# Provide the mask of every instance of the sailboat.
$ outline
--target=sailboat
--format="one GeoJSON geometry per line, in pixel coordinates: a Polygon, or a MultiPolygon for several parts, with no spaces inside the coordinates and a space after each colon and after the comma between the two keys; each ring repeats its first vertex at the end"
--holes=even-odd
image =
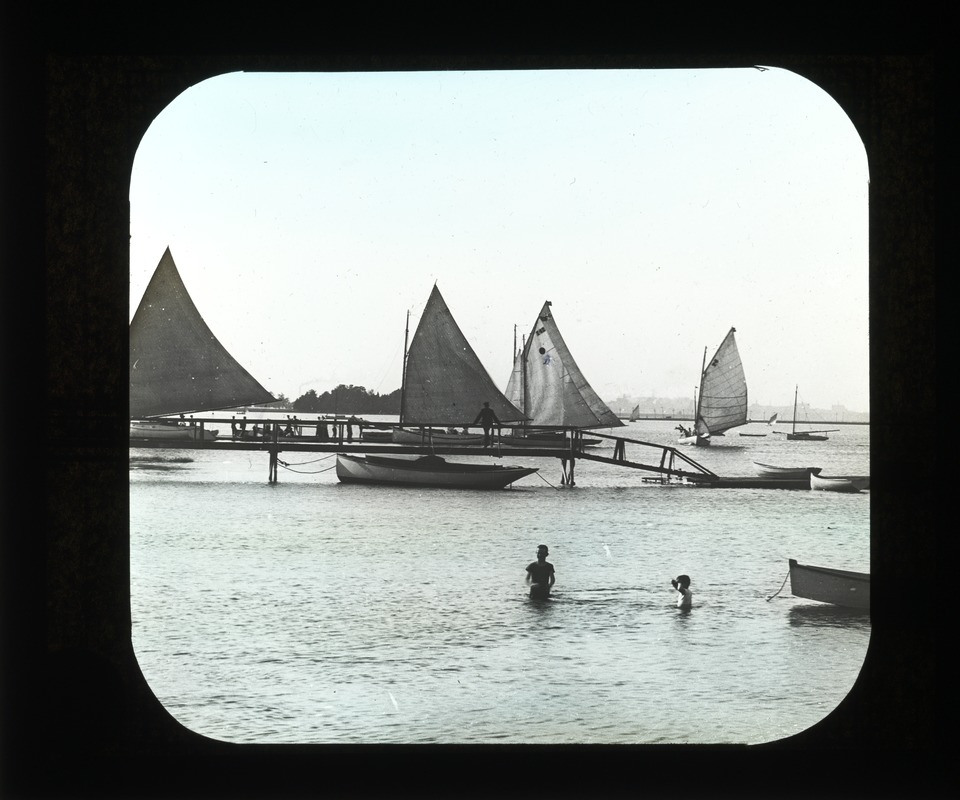
{"type": "Polygon", "coordinates": [[[639,408],[639,404],[637,404],[631,412],[629,418],[630,422],[638,421],[640,413],[639,408]]]}
{"type": "Polygon", "coordinates": [[[829,437],[826,434],[840,429],[812,431],[796,431],[797,411],[798,385],[795,389],[795,397],[792,428],[791,432],[785,435],[788,440],[805,441],[827,441],[829,437]]]}
{"type": "MultiPolygon", "coordinates": [[[[455,321],[435,284],[409,347],[405,349],[401,396],[400,426],[393,431],[393,442],[424,444],[480,444],[483,437],[443,432],[445,426],[466,428],[472,426],[481,403],[487,401],[502,424],[523,421],[524,415],[497,388],[455,321]]],[[[414,458],[378,456],[352,456],[338,454],[336,470],[340,482],[403,486],[454,488],[503,488],[522,477],[538,472],[537,468],[449,462],[434,454],[414,458]]]]}
{"type": "Polygon", "coordinates": [[[735,328],[731,328],[721,343],[712,359],[707,363],[705,349],[701,377],[699,397],[695,400],[695,418],[693,428],[688,429],[678,425],[680,432],[679,443],[700,446],[710,446],[712,436],[723,435],[727,430],[745,424],[747,420],[747,387],[742,364],[735,340],[735,328]]]}
{"type": "MultiPolygon", "coordinates": [[[[521,349],[516,354],[513,369],[505,391],[507,399],[525,414],[529,425],[583,430],[624,426],[623,422],[600,398],[586,379],[575,361],[560,332],[551,309],[552,302],[546,301],[521,349]]],[[[552,442],[563,446],[566,434],[562,431],[528,432],[514,434],[516,438],[539,443],[552,442]]],[[[583,440],[582,445],[597,444],[600,440],[583,440]]]]}
{"type": "Polygon", "coordinates": [[[179,424],[175,421],[155,419],[159,417],[274,402],[275,398],[232,357],[207,326],[188,293],[168,247],[155,271],[130,324],[130,385],[129,404],[131,441],[157,439],[209,439],[216,435],[215,431],[204,430],[202,425],[179,424]]]}
{"type": "Polygon", "coordinates": [[[482,402],[486,401],[502,423],[515,423],[524,420],[524,414],[503,395],[481,363],[453,317],[438,288],[434,285],[413,337],[405,351],[401,391],[400,427],[393,430],[393,442],[398,443],[422,443],[425,436],[435,444],[482,444],[483,435],[445,432],[444,428],[471,427],[482,402]],[[410,431],[410,426],[421,426],[423,430],[410,431]]]}

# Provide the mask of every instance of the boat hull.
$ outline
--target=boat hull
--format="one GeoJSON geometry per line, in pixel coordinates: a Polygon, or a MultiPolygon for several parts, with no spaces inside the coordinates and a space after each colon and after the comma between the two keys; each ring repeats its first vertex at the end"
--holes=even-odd
{"type": "Polygon", "coordinates": [[[684,445],[703,447],[710,446],[711,442],[709,437],[702,436],[698,434],[694,434],[690,436],[682,436],[678,439],[678,443],[684,445]]]}
{"type": "Polygon", "coordinates": [[[391,434],[392,442],[399,444],[427,445],[431,444],[456,445],[467,445],[474,446],[483,444],[483,434],[454,434],[443,432],[427,430],[423,432],[416,430],[409,430],[401,428],[393,428],[391,434]]]}
{"type": "Polygon", "coordinates": [[[815,475],[820,473],[821,467],[782,467],[760,463],[761,462],[753,462],[755,470],[759,477],[767,478],[796,479],[802,480],[807,478],[811,475],[815,475]]]}
{"type": "Polygon", "coordinates": [[[810,486],[811,490],[849,493],[856,493],[869,488],[869,477],[832,477],[810,474],[810,486]]]}
{"type": "Polygon", "coordinates": [[[448,462],[436,456],[425,456],[415,459],[374,456],[352,456],[338,453],[336,467],[337,477],[341,482],[414,487],[481,489],[501,489],[521,478],[537,472],[537,468],[448,462]]]}
{"type": "Polygon", "coordinates": [[[799,441],[827,441],[829,437],[819,434],[801,433],[786,433],[786,440],[799,441]]]}
{"type": "Polygon", "coordinates": [[[198,427],[172,425],[161,423],[131,423],[129,437],[131,441],[144,440],[176,440],[195,441],[199,439],[205,441],[211,441],[217,438],[219,431],[206,429],[202,430],[198,427]]]}
{"type": "Polygon", "coordinates": [[[798,564],[793,558],[789,562],[792,594],[798,597],[845,607],[866,610],[870,608],[870,574],[798,564]]]}

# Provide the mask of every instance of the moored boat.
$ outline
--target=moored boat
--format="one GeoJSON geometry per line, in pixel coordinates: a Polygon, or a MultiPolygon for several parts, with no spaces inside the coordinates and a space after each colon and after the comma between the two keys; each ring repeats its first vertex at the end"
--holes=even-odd
{"type": "Polygon", "coordinates": [[[819,474],[821,471],[821,467],[801,467],[797,466],[783,467],[765,464],[758,462],[753,462],[755,470],[760,477],[769,478],[796,479],[803,479],[811,475],[819,474]]]}
{"type": "Polygon", "coordinates": [[[865,489],[869,489],[869,477],[861,477],[839,476],[833,477],[810,473],[810,486],[811,490],[851,493],[857,493],[865,489]]]}
{"type": "Polygon", "coordinates": [[[336,467],[337,478],[344,483],[357,483],[417,487],[476,489],[501,489],[521,478],[537,472],[538,468],[449,462],[438,456],[430,455],[413,458],[374,456],[357,456],[338,454],[336,467]]]}
{"type": "Polygon", "coordinates": [[[432,445],[467,445],[478,446],[483,444],[483,434],[455,433],[428,428],[418,429],[411,429],[396,427],[391,430],[391,442],[401,444],[432,445]]]}
{"type": "Polygon", "coordinates": [[[131,442],[141,441],[174,440],[197,441],[211,441],[217,438],[219,431],[206,429],[199,425],[182,425],[173,421],[130,421],[129,437],[131,442]]]}
{"type": "Polygon", "coordinates": [[[792,594],[798,597],[850,608],[870,609],[870,574],[866,573],[800,564],[794,559],[789,559],[789,565],[792,594]]]}
{"type": "Polygon", "coordinates": [[[786,439],[794,441],[826,441],[830,438],[825,434],[835,431],[839,429],[800,431],[796,429],[797,419],[798,385],[795,389],[795,397],[792,428],[791,432],[786,434],[786,439]]]}

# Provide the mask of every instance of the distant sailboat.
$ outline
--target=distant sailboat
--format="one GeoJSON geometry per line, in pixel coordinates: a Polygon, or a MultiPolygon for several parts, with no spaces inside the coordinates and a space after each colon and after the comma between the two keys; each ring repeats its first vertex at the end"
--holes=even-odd
{"type": "Polygon", "coordinates": [[[630,422],[637,421],[639,420],[640,411],[639,410],[639,404],[637,404],[631,412],[629,419],[630,422]]]}
{"type": "Polygon", "coordinates": [[[788,440],[803,441],[825,441],[829,438],[826,434],[839,429],[812,431],[797,431],[796,427],[797,417],[797,409],[798,385],[795,389],[795,397],[792,428],[791,432],[785,435],[788,440]]]}
{"type": "MultiPolygon", "coordinates": [[[[506,388],[506,395],[510,402],[526,414],[531,425],[563,428],[592,429],[624,426],[623,422],[600,398],[587,381],[570,352],[557,326],[551,310],[551,302],[547,301],[543,306],[523,347],[516,354],[514,367],[506,388]]],[[[526,434],[531,439],[541,434],[526,434]]]]}
{"type": "MultiPolygon", "coordinates": [[[[187,291],[168,247],[156,269],[130,325],[130,379],[129,412],[133,420],[166,415],[215,410],[272,402],[276,399],[230,355],[207,326],[187,291]]],[[[150,425],[132,426],[131,436],[151,439],[150,425]]],[[[170,431],[158,429],[159,438],[166,438],[170,431]]]]}
{"type": "Polygon", "coordinates": [[[729,429],[746,424],[747,418],[747,386],[742,364],[735,340],[735,328],[731,328],[710,361],[706,363],[706,348],[704,352],[704,364],[702,368],[699,396],[695,404],[695,417],[693,429],[687,429],[680,425],[680,443],[701,446],[709,446],[711,436],[723,435],[729,429]]]}

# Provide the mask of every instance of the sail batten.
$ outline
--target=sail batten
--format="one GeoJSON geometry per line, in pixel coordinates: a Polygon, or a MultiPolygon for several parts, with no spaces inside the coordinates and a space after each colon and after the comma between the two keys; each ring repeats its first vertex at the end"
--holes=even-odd
{"type": "Polygon", "coordinates": [[[407,352],[401,413],[401,425],[438,425],[467,426],[473,422],[483,402],[488,402],[502,423],[524,421],[524,414],[504,396],[485,369],[456,322],[435,284],[425,307],[407,352]]]}
{"type": "Polygon", "coordinates": [[[720,434],[734,427],[747,424],[747,388],[744,371],[735,340],[735,328],[731,328],[713,356],[703,369],[697,407],[696,432],[701,435],[720,434]]]}
{"type": "Polygon", "coordinates": [[[514,367],[506,389],[506,397],[521,409],[534,425],[581,428],[585,429],[623,426],[623,422],[598,396],[584,376],[570,352],[557,326],[551,310],[551,303],[546,301],[524,346],[516,356],[514,367]]]}
{"type": "Polygon", "coordinates": [[[168,248],[159,263],[130,324],[130,383],[129,412],[132,419],[180,413],[206,411],[271,402],[276,399],[233,358],[207,326],[188,293],[168,248]]]}

